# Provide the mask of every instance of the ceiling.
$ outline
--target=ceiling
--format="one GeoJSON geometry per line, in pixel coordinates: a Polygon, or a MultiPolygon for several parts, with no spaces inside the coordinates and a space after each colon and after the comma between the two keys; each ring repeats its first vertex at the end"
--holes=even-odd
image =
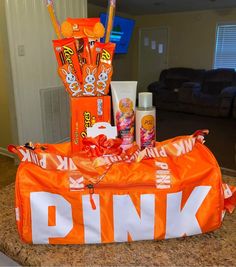
{"type": "MultiPolygon", "coordinates": [[[[173,12],[190,11],[198,10],[213,9],[222,9],[236,7],[236,0],[116,0],[117,7],[117,11],[127,13],[133,15],[137,15],[156,14],[173,12]]],[[[106,7],[109,0],[88,0],[88,2],[96,5],[106,7]]]]}

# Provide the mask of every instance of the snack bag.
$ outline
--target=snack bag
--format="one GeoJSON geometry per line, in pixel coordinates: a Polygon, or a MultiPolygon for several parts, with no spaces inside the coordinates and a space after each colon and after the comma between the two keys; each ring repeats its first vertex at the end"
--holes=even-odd
{"type": "Polygon", "coordinates": [[[82,82],[82,74],[78,58],[77,51],[74,38],[67,38],[69,39],[53,40],[54,51],[57,59],[58,65],[60,67],[67,63],[72,67],[72,69],[76,74],[80,82],[82,82]]]}
{"type": "Polygon", "coordinates": [[[112,66],[112,61],[114,53],[115,48],[115,44],[113,43],[105,43],[107,44],[96,42],[95,47],[93,52],[91,52],[92,62],[93,64],[98,65],[98,71],[96,85],[96,95],[107,95],[109,92],[109,87],[113,71],[112,66]]]}
{"type": "Polygon", "coordinates": [[[71,97],[75,97],[82,96],[83,94],[83,90],[82,92],[81,86],[76,76],[76,75],[71,66],[68,63],[58,68],[58,73],[60,77],[63,82],[67,92],[69,93],[71,97]]]}
{"type": "Polygon", "coordinates": [[[104,45],[104,44],[99,42],[95,42],[93,52],[92,50],[91,56],[91,60],[92,64],[96,65],[98,66],[100,62],[101,52],[102,54],[102,48],[104,45]]]}
{"type": "Polygon", "coordinates": [[[91,64],[91,55],[90,48],[88,40],[88,38],[79,38],[81,39],[76,39],[77,46],[77,50],[79,58],[80,65],[81,67],[81,71],[84,64],[91,64]]]}
{"type": "Polygon", "coordinates": [[[100,19],[98,18],[68,18],[62,23],[61,28],[62,33],[65,37],[69,37],[80,38],[88,37],[88,35],[93,35],[93,30],[96,23],[100,22],[100,19]]]}
{"type": "Polygon", "coordinates": [[[113,43],[105,43],[95,42],[94,47],[94,49],[92,53],[92,64],[94,64],[98,65],[101,63],[106,63],[110,65],[112,65],[112,61],[115,49],[115,44],[113,43]]]}
{"type": "Polygon", "coordinates": [[[82,141],[87,135],[87,131],[85,130],[89,127],[92,127],[95,123],[100,122],[110,122],[111,118],[110,112],[111,108],[111,101],[110,96],[103,96],[99,97],[80,97],[71,99],[71,138],[72,152],[77,152],[81,150],[83,146],[82,141]]]}
{"type": "Polygon", "coordinates": [[[115,43],[108,43],[104,44],[104,45],[102,49],[102,53],[100,58],[100,62],[102,63],[106,63],[110,65],[112,64],[113,57],[115,49],[115,43]]]}

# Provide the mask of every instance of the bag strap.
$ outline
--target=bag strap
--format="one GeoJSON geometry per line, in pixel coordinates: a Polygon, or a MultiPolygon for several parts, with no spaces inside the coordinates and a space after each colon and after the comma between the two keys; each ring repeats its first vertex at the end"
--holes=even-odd
{"type": "Polygon", "coordinates": [[[121,141],[118,139],[108,139],[101,135],[94,138],[87,138],[84,142],[84,150],[73,155],[63,155],[51,145],[45,145],[28,143],[23,146],[8,145],[9,152],[16,154],[22,162],[30,162],[42,168],[50,170],[73,170],[80,169],[84,170],[89,168],[93,171],[98,167],[107,166],[120,161],[132,162],[134,161],[139,162],[144,159],[173,156],[177,157],[192,151],[196,143],[204,143],[204,135],[208,133],[208,130],[199,130],[191,135],[178,137],[158,143],[157,142],[155,147],[150,147],[140,151],[136,144],[129,149],[121,153],[120,148],[121,141]]]}
{"type": "Polygon", "coordinates": [[[236,188],[235,186],[231,186],[225,183],[222,184],[222,185],[224,196],[224,210],[225,210],[230,213],[232,213],[233,212],[236,205],[236,188]]]}

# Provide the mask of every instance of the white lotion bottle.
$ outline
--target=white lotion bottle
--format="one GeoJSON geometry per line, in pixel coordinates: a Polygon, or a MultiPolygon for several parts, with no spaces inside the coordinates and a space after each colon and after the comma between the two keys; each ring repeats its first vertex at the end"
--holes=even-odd
{"type": "Polygon", "coordinates": [[[136,142],[141,150],[147,147],[153,147],[155,146],[156,134],[156,109],[152,104],[152,93],[145,92],[141,92],[138,96],[138,106],[136,109],[136,117],[135,115],[136,123],[136,142]]]}

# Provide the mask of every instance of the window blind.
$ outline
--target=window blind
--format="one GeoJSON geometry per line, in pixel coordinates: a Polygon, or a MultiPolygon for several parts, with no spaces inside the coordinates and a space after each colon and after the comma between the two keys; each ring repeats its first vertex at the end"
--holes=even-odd
{"type": "Polygon", "coordinates": [[[232,68],[236,69],[236,24],[225,24],[223,25],[218,25],[217,30],[216,42],[215,55],[214,68],[232,68]]]}

